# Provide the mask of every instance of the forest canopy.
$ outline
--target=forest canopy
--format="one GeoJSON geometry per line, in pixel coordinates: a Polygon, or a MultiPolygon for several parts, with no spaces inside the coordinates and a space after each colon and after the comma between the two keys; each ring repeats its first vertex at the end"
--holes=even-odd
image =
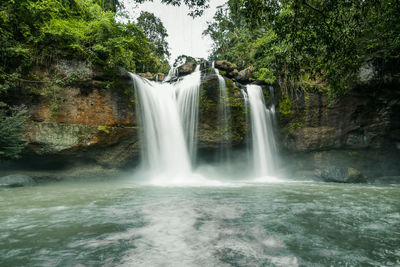
{"type": "MultiPolygon", "coordinates": [[[[151,24],[146,25],[129,23],[125,24],[116,21],[116,13],[119,7],[119,2],[115,0],[8,0],[0,2],[0,128],[1,132],[16,140],[23,128],[23,121],[27,118],[25,109],[21,107],[10,107],[5,99],[7,94],[18,88],[21,81],[34,80],[38,79],[30,72],[34,66],[43,66],[48,68],[63,59],[84,61],[90,66],[100,66],[110,73],[117,67],[121,67],[133,72],[166,72],[169,68],[167,59],[169,55],[168,46],[165,40],[167,33],[160,20],[152,14],[146,14],[153,20],[155,27],[152,31],[152,35],[146,35],[151,24]]],[[[23,146],[23,142],[18,141],[14,143],[8,141],[0,144],[0,158],[16,156],[23,146]]]]}
{"type": "Polygon", "coordinates": [[[211,59],[226,59],[243,68],[255,65],[258,69],[254,78],[270,83],[278,82],[285,93],[290,94],[292,90],[316,90],[328,93],[332,99],[340,97],[350,88],[354,85],[361,67],[370,64],[374,65],[378,73],[385,73],[392,72],[394,78],[399,78],[398,66],[400,51],[400,2],[396,0],[332,0],[328,1],[322,0],[229,0],[226,4],[220,7],[204,33],[212,38],[214,44],[211,59]]]}

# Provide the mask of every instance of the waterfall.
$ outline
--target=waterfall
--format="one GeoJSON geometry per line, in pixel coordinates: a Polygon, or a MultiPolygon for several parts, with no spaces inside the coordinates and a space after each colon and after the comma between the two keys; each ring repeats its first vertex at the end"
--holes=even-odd
{"type": "MultiPolygon", "coordinates": [[[[243,96],[244,109],[245,113],[245,118],[246,126],[248,127],[250,124],[250,120],[249,113],[250,115],[249,108],[249,100],[247,92],[243,89],[241,89],[241,92],[243,96]]],[[[249,134],[250,132],[248,128],[246,130],[246,154],[247,162],[250,162],[250,144],[251,142],[249,134]]]]}
{"type": "Polygon", "coordinates": [[[143,145],[143,149],[142,153],[144,166],[155,175],[156,179],[154,183],[160,184],[179,183],[184,179],[192,174],[192,161],[196,156],[199,93],[201,73],[198,66],[195,72],[174,83],[161,83],[149,81],[135,74],[131,74],[136,91],[137,99],[137,107],[139,124],[142,128],[141,138],[143,145]]]}
{"type": "Polygon", "coordinates": [[[178,108],[185,135],[186,142],[192,163],[194,163],[196,159],[197,149],[197,134],[198,118],[199,104],[200,88],[201,78],[200,65],[198,65],[195,70],[192,74],[185,77],[180,81],[175,84],[177,93],[178,104],[178,108]]]}
{"type": "Polygon", "coordinates": [[[215,62],[213,62],[212,67],[214,69],[219,81],[219,92],[218,115],[218,130],[220,134],[221,143],[219,159],[221,161],[229,161],[231,157],[230,153],[231,149],[231,140],[232,136],[231,121],[231,117],[229,103],[229,99],[225,79],[219,74],[219,70],[215,66],[215,62]]]}
{"type": "MultiPolygon", "coordinates": [[[[273,130],[273,125],[275,114],[275,108],[273,100],[270,108],[267,108],[265,104],[264,95],[261,87],[257,85],[247,85],[246,89],[247,89],[250,112],[250,117],[252,136],[252,158],[254,173],[257,177],[263,177],[275,175],[277,150],[273,130]]],[[[273,97],[272,93],[270,97],[273,97]]]]}
{"type": "Polygon", "coordinates": [[[188,152],[185,141],[183,129],[178,111],[175,87],[172,84],[151,82],[131,73],[136,90],[138,102],[138,116],[139,122],[143,130],[141,137],[143,144],[143,151],[142,156],[147,168],[155,173],[171,176],[183,175],[190,172],[191,168],[188,152]]]}
{"type": "MultiPolygon", "coordinates": [[[[141,131],[142,154],[144,169],[150,173],[148,182],[155,185],[169,186],[174,185],[219,185],[220,183],[214,180],[209,180],[199,173],[195,173],[193,167],[196,160],[197,149],[199,108],[201,77],[200,69],[198,65],[195,71],[191,74],[178,79],[173,78],[177,70],[171,70],[169,77],[176,82],[153,82],[134,74],[131,75],[136,93],[137,116],[141,131]]],[[[246,112],[246,121],[251,129],[247,137],[248,141],[247,156],[249,164],[256,177],[267,177],[269,182],[270,176],[275,175],[276,163],[276,148],[273,131],[273,126],[275,115],[274,100],[267,109],[264,99],[264,95],[260,86],[254,85],[247,85],[246,90],[241,90],[246,112]]],[[[218,88],[219,96],[217,112],[218,120],[217,128],[220,138],[220,152],[218,160],[226,169],[222,172],[229,173],[236,169],[231,166],[231,142],[232,134],[230,105],[225,80],[215,68],[219,83],[218,88]]],[[[270,95],[273,101],[273,90],[270,95]]]]}
{"type": "Polygon", "coordinates": [[[178,78],[179,72],[177,67],[171,67],[168,74],[163,81],[164,82],[169,82],[177,78],[178,78]]]}

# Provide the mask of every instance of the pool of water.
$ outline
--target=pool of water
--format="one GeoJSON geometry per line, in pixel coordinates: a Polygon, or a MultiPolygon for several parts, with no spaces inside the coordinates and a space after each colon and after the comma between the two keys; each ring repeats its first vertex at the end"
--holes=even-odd
{"type": "Polygon", "coordinates": [[[5,189],[0,190],[0,266],[213,266],[400,266],[400,186],[390,185],[380,186],[318,183],[314,182],[295,182],[204,187],[164,187],[137,185],[126,180],[98,181],[77,181],[44,184],[32,187],[5,189]]]}

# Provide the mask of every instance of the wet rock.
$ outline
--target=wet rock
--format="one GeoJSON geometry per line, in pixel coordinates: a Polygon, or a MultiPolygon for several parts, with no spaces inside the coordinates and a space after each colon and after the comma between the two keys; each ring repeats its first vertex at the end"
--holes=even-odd
{"type": "Polygon", "coordinates": [[[164,80],[165,78],[165,74],[161,73],[157,73],[155,76],[155,80],[157,81],[161,81],[160,82],[164,80]]]}
{"type": "Polygon", "coordinates": [[[149,80],[155,80],[155,75],[149,72],[145,72],[147,73],[138,73],[138,75],[149,80]]]}
{"type": "Polygon", "coordinates": [[[348,183],[364,183],[368,182],[367,178],[358,170],[353,168],[340,167],[332,166],[333,167],[328,167],[323,169],[319,169],[315,171],[315,176],[327,182],[348,183]]]}
{"type": "Polygon", "coordinates": [[[11,175],[0,177],[0,187],[18,187],[31,186],[35,184],[34,180],[29,176],[17,174],[12,174],[14,175],[11,175]]]}
{"type": "Polygon", "coordinates": [[[193,72],[195,72],[194,71],[196,67],[196,63],[194,62],[187,62],[182,65],[178,67],[179,74],[180,76],[184,76],[189,74],[193,72]]]}
{"type": "Polygon", "coordinates": [[[400,184],[400,176],[381,176],[383,177],[379,177],[375,178],[373,182],[377,184],[400,184]]]}
{"type": "Polygon", "coordinates": [[[166,76],[162,73],[155,73],[155,74],[148,72],[144,73],[138,73],[138,75],[149,80],[154,81],[163,81],[165,77],[166,76]]]}
{"type": "Polygon", "coordinates": [[[93,161],[102,166],[109,167],[118,167],[122,166],[132,157],[139,156],[139,150],[137,129],[133,128],[98,126],[94,126],[78,124],[42,123],[31,123],[27,132],[28,144],[26,152],[43,157],[55,157],[60,159],[73,157],[77,160],[82,158],[93,161]]]}

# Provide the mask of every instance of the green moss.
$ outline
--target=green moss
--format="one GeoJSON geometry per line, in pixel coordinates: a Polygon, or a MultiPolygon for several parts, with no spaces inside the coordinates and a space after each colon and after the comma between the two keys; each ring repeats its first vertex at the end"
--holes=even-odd
{"type": "Polygon", "coordinates": [[[279,104],[279,113],[282,115],[286,116],[291,114],[292,112],[292,104],[289,98],[284,96],[283,96],[279,104]]]}
{"type": "Polygon", "coordinates": [[[100,131],[102,131],[108,134],[110,134],[110,129],[105,125],[101,125],[100,127],[99,125],[97,129],[100,131]]]}
{"type": "Polygon", "coordinates": [[[287,128],[288,132],[292,134],[297,130],[301,128],[302,128],[302,123],[298,121],[297,122],[293,122],[288,124],[287,128]]]}

